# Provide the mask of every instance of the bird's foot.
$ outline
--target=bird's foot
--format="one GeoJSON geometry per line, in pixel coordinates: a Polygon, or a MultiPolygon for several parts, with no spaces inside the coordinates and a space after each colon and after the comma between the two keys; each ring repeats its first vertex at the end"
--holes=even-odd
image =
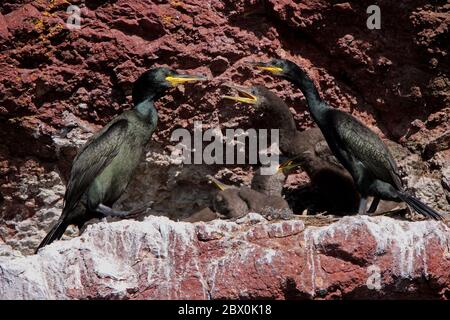
{"type": "Polygon", "coordinates": [[[126,217],[127,218],[135,218],[142,215],[146,213],[149,208],[150,210],[152,203],[153,205],[154,201],[150,201],[145,204],[137,208],[131,210],[129,213],[126,217]]]}
{"type": "Polygon", "coordinates": [[[112,209],[112,208],[102,204],[99,204],[96,209],[97,213],[98,213],[104,217],[123,217],[129,214],[129,212],[127,211],[123,211],[112,209]]]}
{"type": "Polygon", "coordinates": [[[379,212],[374,212],[368,213],[368,215],[373,217],[378,216],[383,216],[381,215],[389,216],[399,214],[404,214],[406,209],[404,208],[400,208],[391,210],[387,211],[379,212]]]}
{"type": "Polygon", "coordinates": [[[99,204],[96,210],[99,213],[104,217],[110,217],[131,218],[143,213],[145,213],[149,206],[145,205],[129,211],[125,211],[117,210],[111,208],[105,205],[101,204],[99,204]]]}
{"type": "Polygon", "coordinates": [[[367,213],[367,198],[363,198],[363,196],[360,200],[358,212],[358,215],[366,215],[367,213]]]}
{"type": "Polygon", "coordinates": [[[370,206],[367,212],[370,215],[376,212],[377,209],[380,202],[380,198],[376,197],[374,197],[370,206]]]}

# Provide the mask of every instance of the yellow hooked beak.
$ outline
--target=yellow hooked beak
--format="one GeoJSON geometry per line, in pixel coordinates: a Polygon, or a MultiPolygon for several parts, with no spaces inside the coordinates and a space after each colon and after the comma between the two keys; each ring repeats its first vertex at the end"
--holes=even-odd
{"type": "Polygon", "coordinates": [[[223,86],[225,86],[237,91],[239,95],[235,96],[223,95],[222,98],[231,100],[248,104],[256,104],[258,100],[258,97],[252,94],[249,88],[247,88],[240,86],[226,84],[223,86]]]}
{"type": "Polygon", "coordinates": [[[205,176],[220,190],[223,191],[227,189],[228,188],[229,188],[228,186],[222,183],[221,182],[210,175],[205,176]]]}
{"type": "Polygon", "coordinates": [[[274,74],[279,74],[283,72],[283,69],[279,67],[269,66],[257,66],[257,68],[264,71],[268,71],[274,74]]]}
{"type": "Polygon", "coordinates": [[[300,165],[301,164],[294,162],[295,158],[291,159],[290,159],[280,164],[277,170],[277,174],[279,172],[286,172],[300,165]]]}
{"type": "Polygon", "coordinates": [[[207,80],[207,78],[201,75],[189,75],[177,74],[175,75],[167,76],[165,79],[173,86],[175,87],[181,84],[187,83],[190,82],[203,81],[207,80]]]}
{"type": "Polygon", "coordinates": [[[259,70],[271,72],[273,74],[278,75],[284,72],[284,70],[283,68],[272,65],[269,63],[258,62],[256,63],[250,63],[259,70]]]}

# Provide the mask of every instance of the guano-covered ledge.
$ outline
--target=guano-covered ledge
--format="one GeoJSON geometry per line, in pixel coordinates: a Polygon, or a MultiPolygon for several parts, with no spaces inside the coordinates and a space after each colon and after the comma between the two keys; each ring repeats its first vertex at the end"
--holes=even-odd
{"type": "Polygon", "coordinates": [[[207,223],[174,222],[164,217],[149,217],[140,222],[129,220],[110,223],[102,222],[90,225],[82,236],[66,241],[58,241],[44,248],[37,255],[12,257],[0,259],[0,298],[7,299],[234,299],[267,298],[271,299],[310,298],[317,299],[366,298],[448,298],[450,293],[450,230],[444,223],[433,221],[409,222],[385,217],[349,216],[322,227],[305,226],[304,218],[270,222],[258,214],[252,213],[236,222],[217,220],[207,223]]]}

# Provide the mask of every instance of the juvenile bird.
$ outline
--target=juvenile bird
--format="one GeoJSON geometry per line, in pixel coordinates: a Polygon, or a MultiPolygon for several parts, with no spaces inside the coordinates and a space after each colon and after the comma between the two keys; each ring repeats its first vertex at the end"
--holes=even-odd
{"type": "Polygon", "coordinates": [[[359,196],[350,174],[339,162],[328,147],[322,134],[318,128],[314,128],[303,131],[297,130],[294,118],[287,104],[278,96],[263,86],[246,87],[228,84],[227,87],[237,92],[237,95],[224,95],[223,98],[243,103],[250,105],[263,114],[264,122],[263,126],[268,129],[273,128],[279,129],[280,150],[284,156],[289,158],[306,172],[310,178],[312,191],[307,198],[313,198],[308,208],[313,211],[326,211],[334,213],[348,214],[357,210],[359,200],[359,196]]]}
{"type": "MultiPolygon", "coordinates": [[[[285,219],[290,217],[292,213],[288,203],[281,195],[281,188],[276,194],[272,184],[271,176],[267,175],[262,176],[263,178],[257,174],[259,191],[253,189],[246,186],[241,187],[229,186],[222,183],[213,177],[208,175],[208,179],[220,190],[214,197],[213,202],[213,209],[223,218],[239,218],[250,212],[255,212],[261,214],[270,220],[275,219],[285,219]],[[270,194],[264,193],[269,191],[270,194]]],[[[275,175],[279,174],[280,168],[275,175]]],[[[252,185],[257,184],[253,182],[252,185]]]]}

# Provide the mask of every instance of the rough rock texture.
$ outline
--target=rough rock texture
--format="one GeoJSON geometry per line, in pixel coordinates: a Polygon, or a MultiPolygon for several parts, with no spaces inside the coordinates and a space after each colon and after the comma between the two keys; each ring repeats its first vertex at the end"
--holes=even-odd
{"type": "Polygon", "coordinates": [[[43,249],[37,255],[0,260],[0,297],[6,299],[203,299],[258,298],[281,299],[304,298],[326,299],[355,298],[433,298],[448,299],[450,295],[450,236],[449,229],[442,223],[433,221],[403,222],[384,217],[345,217],[336,223],[321,227],[305,227],[304,221],[296,220],[269,223],[257,214],[251,214],[235,222],[216,221],[194,224],[172,221],[164,217],[149,217],[144,222],[125,221],[92,225],[81,237],[67,241],[59,241],[43,249]]]}
{"type": "MultiPolygon", "coordinates": [[[[260,116],[248,107],[234,106],[220,99],[222,82],[232,81],[243,84],[263,83],[281,95],[291,107],[300,130],[312,126],[303,96],[284,81],[254,74],[245,62],[277,56],[291,58],[308,69],[325,100],[335,106],[354,114],[384,137],[401,144],[406,155],[398,157],[406,184],[428,203],[440,210],[449,212],[450,104],[448,70],[449,7],[446,1],[411,0],[406,3],[381,0],[382,30],[368,30],[366,9],[374,1],[284,0],[189,0],[167,1],[161,0],[69,1],[81,7],[81,29],[71,30],[66,27],[68,2],[61,0],[4,0],[0,4],[0,241],[25,253],[31,253],[60,213],[66,177],[77,148],[96,130],[130,105],[130,85],[141,71],[154,65],[168,65],[174,68],[209,75],[212,81],[175,90],[158,104],[160,119],[158,130],[135,180],[119,206],[129,208],[155,200],[151,213],[181,219],[209,204],[210,187],[205,182],[205,174],[213,174],[227,182],[249,184],[253,172],[250,167],[182,166],[171,164],[168,157],[171,131],[179,127],[192,128],[194,120],[202,120],[205,127],[240,128],[256,127],[260,122],[260,116]]],[[[289,181],[307,183],[305,176],[300,173],[289,181]]]]}

